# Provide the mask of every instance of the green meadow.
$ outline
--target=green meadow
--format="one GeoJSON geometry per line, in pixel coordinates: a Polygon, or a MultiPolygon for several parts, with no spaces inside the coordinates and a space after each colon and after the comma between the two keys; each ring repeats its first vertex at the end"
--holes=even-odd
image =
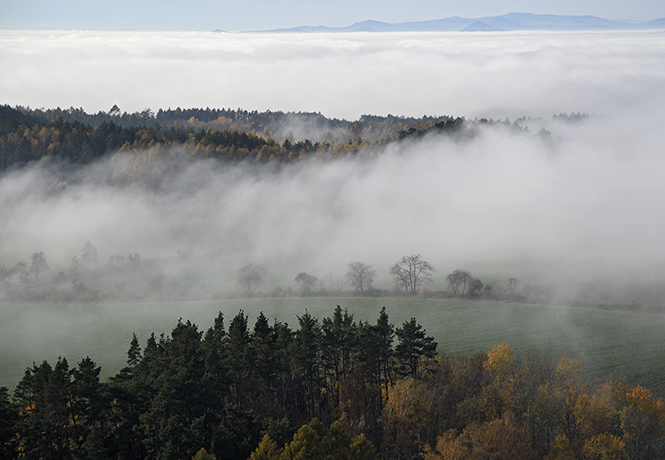
{"type": "Polygon", "coordinates": [[[400,298],[263,298],[226,300],[88,304],[0,304],[0,386],[7,386],[11,389],[18,383],[27,367],[45,360],[53,362],[59,357],[66,357],[72,365],[88,355],[102,368],[102,377],[114,375],[125,363],[127,350],[134,332],[143,346],[151,333],[168,335],[179,319],[192,321],[205,331],[219,312],[223,312],[226,326],[241,309],[248,314],[251,326],[259,312],[263,311],[268,318],[287,322],[293,329],[298,327],[298,316],[307,311],[320,319],[331,315],[337,303],[348,310],[356,320],[375,321],[382,306],[386,307],[392,323],[397,327],[413,316],[438,341],[439,351],[457,354],[470,354],[487,351],[498,343],[507,343],[514,347],[519,359],[527,350],[553,357],[566,353],[582,361],[588,378],[599,379],[612,375],[651,388],[656,394],[665,395],[665,316],[660,314],[482,301],[400,298]]]}

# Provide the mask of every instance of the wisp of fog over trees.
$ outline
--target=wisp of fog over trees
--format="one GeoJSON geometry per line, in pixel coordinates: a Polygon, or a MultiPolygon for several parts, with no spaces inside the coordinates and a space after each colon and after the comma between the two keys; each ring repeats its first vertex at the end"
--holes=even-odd
{"type": "Polygon", "coordinates": [[[475,137],[461,141],[435,134],[385,145],[370,158],[361,155],[329,161],[305,160],[282,166],[217,163],[213,160],[184,161],[161,178],[158,187],[140,181],[122,185],[109,183],[123,156],[102,160],[74,172],[47,162],[5,173],[0,183],[3,256],[8,266],[38,250],[44,251],[54,266],[65,267],[86,241],[93,240],[103,255],[139,252],[146,258],[168,258],[180,251],[191,251],[211,266],[203,271],[218,279],[219,272],[228,274],[249,260],[269,267],[273,284],[289,285],[300,270],[314,274],[343,273],[349,263],[361,259],[379,269],[378,281],[389,289],[388,267],[404,254],[421,253],[442,273],[435,285],[445,286],[444,274],[462,266],[491,277],[590,278],[609,275],[627,279],[659,275],[663,266],[659,230],[663,223],[659,208],[664,186],[659,176],[663,161],[658,151],[658,133],[645,124],[631,127],[641,140],[626,139],[621,120],[594,117],[571,124],[547,121],[552,137],[514,130],[502,125],[481,127],[475,137]],[[608,123],[617,123],[615,129],[606,131],[608,123]]]}

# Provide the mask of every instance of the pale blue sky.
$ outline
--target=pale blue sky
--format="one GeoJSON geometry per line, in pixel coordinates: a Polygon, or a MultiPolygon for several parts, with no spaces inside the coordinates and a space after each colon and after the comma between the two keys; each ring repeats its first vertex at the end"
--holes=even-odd
{"type": "Polygon", "coordinates": [[[309,0],[193,0],[189,1],[177,0],[0,0],[0,29],[81,29],[104,30],[132,29],[137,30],[205,30],[222,29],[230,31],[270,29],[303,25],[342,26],[368,19],[390,22],[415,21],[455,16],[472,17],[499,15],[511,12],[526,12],[540,14],[593,15],[609,19],[648,20],[665,17],[665,0],[510,0],[504,1],[488,0],[352,0],[321,1],[309,0]]]}

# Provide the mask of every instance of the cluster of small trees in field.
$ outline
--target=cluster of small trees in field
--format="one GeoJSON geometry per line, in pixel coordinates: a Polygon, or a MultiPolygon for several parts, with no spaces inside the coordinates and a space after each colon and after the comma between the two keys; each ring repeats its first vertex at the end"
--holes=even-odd
{"type": "Polygon", "coordinates": [[[298,272],[293,279],[294,287],[273,287],[267,292],[259,291],[268,275],[267,266],[256,263],[243,264],[236,272],[235,281],[239,289],[235,292],[224,292],[218,286],[230,282],[227,278],[217,277],[202,260],[189,251],[178,251],[176,256],[162,260],[144,260],[139,253],[110,254],[103,263],[96,247],[88,240],[72,258],[67,269],[55,269],[49,262],[47,254],[40,250],[32,254],[30,264],[20,261],[8,268],[0,264],[0,299],[14,301],[49,302],[94,302],[107,301],[207,299],[212,298],[270,296],[278,297],[301,296],[403,296],[437,297],[542,302],[550,301],[552,294],[547,287],[522,283],[516,278],[509,278],[507,283],[496,284],[484,283],[466,270],[456,269],[441,279],[448,285],[446,290],[430,289],[434,283],[436,268],[419,254],[401,257],[386,271],[393,280],[393,289],[381,289],[374,285],[379,273],[373,265],[358,261],[350,263],[342,277],[329,273],[321,278],[306,272],[298,272]],[[182,282],[178,274],[184,268],[198,276],[182,282]]]}
{"type": "MultiPolygon", "coordinates": [[[[377,272],[373,265],[357,261],[349,264],[343,277],[336,277],[330,274],[321,279],[307,272],[299,272],[294,279],[297,291],[275,288],[270,295],[282,296],[297,294],[303,296],[346,295],[350,294],[371,295],[397,295],[404,294],[408,296],[422,295],[424,287],[433,284],[435,268],[417,254],[403,257],[390,267],[389,273],[393,278],[395,290],[385,291],[374,288],[373,284],[377,276],[377,272]]],[[[447,275],[445,279],[450,289],[444,294],[449,297],[474,298],[492,293],[493,286],[485,285],[467,271],[458,269],[447,275]]],[[[258,263],[246,263],[237,270],[235,279],[241,296],[267,295],[258,291],[268,273],[266,266],[258,263]]],[[[92,266],[97,264],[97,249],[88,241],[81,251],[80,257],[75,256],[66,275],[73,279],[72,287],[77,294],[77,299],[82,300],[81,294],[87,286],[77,279],[90,272],[92,266]]],[[[119,255],[111,255],[103,269],[107,273],[129,266],[138,267],[142,259],[137,252],[126,257],[119,255]]],[[[161,298],[166,276],[158,273],[150,278],[149,291],[161,298]]],[[[515,291],[520,281],[515,278],[510,278],[505,291],[505,296],[516,300],[515,291]]],[[[42,251],[32,256],[43,263],[42,271],[50,269],[42,251]]],[[[178,257],[181,261],[191,257],[190,253],[185,254],[179,251],[178,257]]],[[[35,271],[32,267],[28,269],[26,264],[18,263],[20,267],[25,266],[26,275],[35,271]]],[[[57,276],[61,282],[65,277],[65,272],[58,272],[57,276]]],[[[441,295],[427,290],[424,295],[441,295]]],[[[89,301],[94,299],[89,296],[83,296],[89,301]]]]}
{"type": "MultiPolygon", "coordinates": [[[[371,265],[359,261],[348,264],[346,272],[342,282],[338,286],[350,287],[353,292],[362,295],[397,295],[401,293],[408,296],[420,295],[425,286],[433,284],[436,270],[432,264],[427,261],[419,254],[402,257],[391,266],[388,273],[393,279],[395,290],[387,293],[373,288],[373,284],[377,275],[376,269],[371,265]]],[[[514,300],[518,299],[517,294],[517,287],[521,282],[516,278],[510,278],[500,295],[494,292],[494,285],[484,284],[480,279],[476,278],[467,270],[457,269],[447,275],[445,279],[449,290],[444,294],[449,297],[464,298],[477,298],[484,295],[488,298],[496,299],[500,297],[514,300]]],[[[342,293],[343,289],[327,289],[325,280],[321,280],[316,276],[306,272],[299,272],[294,278],[298,294],[305,296],[337,294],[342,293]]],[[[261,284],[267,271],[265,266],[251,263],[243,266],[237,273],[237,282],[249,296],[252,292],[252,286],[256,287],[261,284]]],[[[430,291],[425,295],[441,295],[430,291]]],[[[332,275],[328,275],[328,280],[331,281],[332,275]]]]}
{"type": "MultiPolygon", "coordinates": [[[[433,284],[435,268],[418,254],[403,257],[391,267],[389,271],[395,281],[395,285],[401,287],[407,295],[417,295],[422,287],[433,284]]],[[[445,277],[449,289],[448,294],[453,297],[464,298],[477,298],[484,294],[489,296],[493,294],[494,286],[484,284],[480,279],[475,278],[468,270],[456,269],[445,277]]],[[[519,282],[516,278],[510,278],[508,291],[512,297],[519,282]]]]}
{"type": "Polygon", "coordinates": [[[0,290],[6,298],[14,300],[47,301],[59,302],[66,301],[74,301],[95,302],[107,298],[118,298],[126,285],[125,281],[116,282],[111,290],[104,291],[101,287],[88,286],[84,279],[100,275],[106,275],[120,273],[126,270],[135,269],[141,266],[141,257],[139,253],[129,253],[127,257],[117,254],[110,255],[106,264],[98,268],[99,258],[98,249],[88,240],[77,255],[73,256],[68,269],[55,271],[51,267],[44,252],[38,251],[32,254],[30,265],[23,261],[18,262],[10,268],[0,265],[0,290]],[[68,285],[69,289],[56,289],[56,286],[68,285]]]}
{"type": "Polygon", "coordinates": [[[32,279],[39,280],[40,274],[42,274],[50,268],[43,251],[39,251],[32,254],[30,265],[23,261],[18,262],[13,266],[7,269],[4,265],[0,265],[0,285],[5,286],[13,280],[11,279],[16,279],[23,283],[28,283],[32,279]]]}
{"type": "Polygon", "coordinates": [[[665,403],[645,388],[610,379],[594,385],[583,377],[581,363],[567,356],[551,357],[530,353],[517,361],[512,348],[504,343],[471,356],[436,355],[437,344],[413,318],[396,328],[383,308],[375,323],[360,321],[338,306],[331,317],[318,319],[306,313],[298,317],[297,329],[259,314],[252,328],[241,310],[226,328],[222,313],[205,332],[190,322],[179,321],[169,336],[149,337],[143,348],[134,334],[127,355],[127,366],[106,382],[99,381],[100,368],[88,357],[72,368],[64,357],[52,365],[45,361],[28,368],[11,396],[7,388],[0,389],[0,459],[127,459],[266,460],[318,459],[511,460],[641,460],[665,458],[665,403]]]}

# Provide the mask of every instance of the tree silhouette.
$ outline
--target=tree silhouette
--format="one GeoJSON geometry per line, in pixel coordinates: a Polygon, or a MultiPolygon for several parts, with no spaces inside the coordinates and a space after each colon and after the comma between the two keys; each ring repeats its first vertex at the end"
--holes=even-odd
{"type": "Polygon", "coordinates": [[[416,295],[418,286],[424,283],[432,283],[432,273],[436,271],[433,266],[422,258],[419,254],[408,256],[404,256],[390,268],[390,273],[394,278],[397,285],[404,288],[407,294],[416,295]]]}
{"type": "Polygon", "coordinates": [[[420,324],[417,323],[415,318],[411,318],[410,320],[403,323],[402,327],[395,330],[395,333],[398,339],[398,343],[394,350],[398,361],[398,369],[402,375],[409,375],[415,378],[420,358],[423,357],[431,358],[435,356],[436,352],[437,344],[432,336],[427,336],[425,331],[420,324]]]}
{"type": "Polygon", "coordinates": [[[30,272],[34,274],[36,279],[40,279],[39,278],[40,273],[49,269],[49,266],[47,262],[43,251],[33,253],[31,257],[31,261],[30,272]]]}
{"type": "Polygon", "coordinates": [[[237,273],[237,281],[239,285],[246,287],[248,296],[251,291],[252,284],[257,285],[262,282],[266,272],[266,268],[262,265],[248,263],[239,269],[237,273]]]}
{"type": "Polygon", "coordinates": [[[447,275],[446,279],[454,295],[458,297],[463,297],[465,294],[469,297],[473,298],[479,296],[483,288],[483,283],[478,279],[473,277],[469,271],[458,269],[447,275]]]}
{"type": "Polygon", "coordinates": [[[346,278],[350,284],[356,288],[361,294],[367,289],[371,289],[371,285],[377,272],[372,267],[372,265],[368,265],[361,262],[355,262],[348,265],[348,269],[346,274],[346,278]]]}
{"type": "Polygon", "coordinates": [[[81,250],[81,261],[85,267],[86,270],[89,270],[91,262],[92,263],[96,264],[98,259],[98,252],[97,250],[90,241],[87,241],[81,250]]]}
{"type": "Polygon", "coordinates": [[[294,280],[300,287],[301,294],[308,294],[320,283],[319,279],[315,276],[304,272],[300,272],[296,276],[294,280]]]}

